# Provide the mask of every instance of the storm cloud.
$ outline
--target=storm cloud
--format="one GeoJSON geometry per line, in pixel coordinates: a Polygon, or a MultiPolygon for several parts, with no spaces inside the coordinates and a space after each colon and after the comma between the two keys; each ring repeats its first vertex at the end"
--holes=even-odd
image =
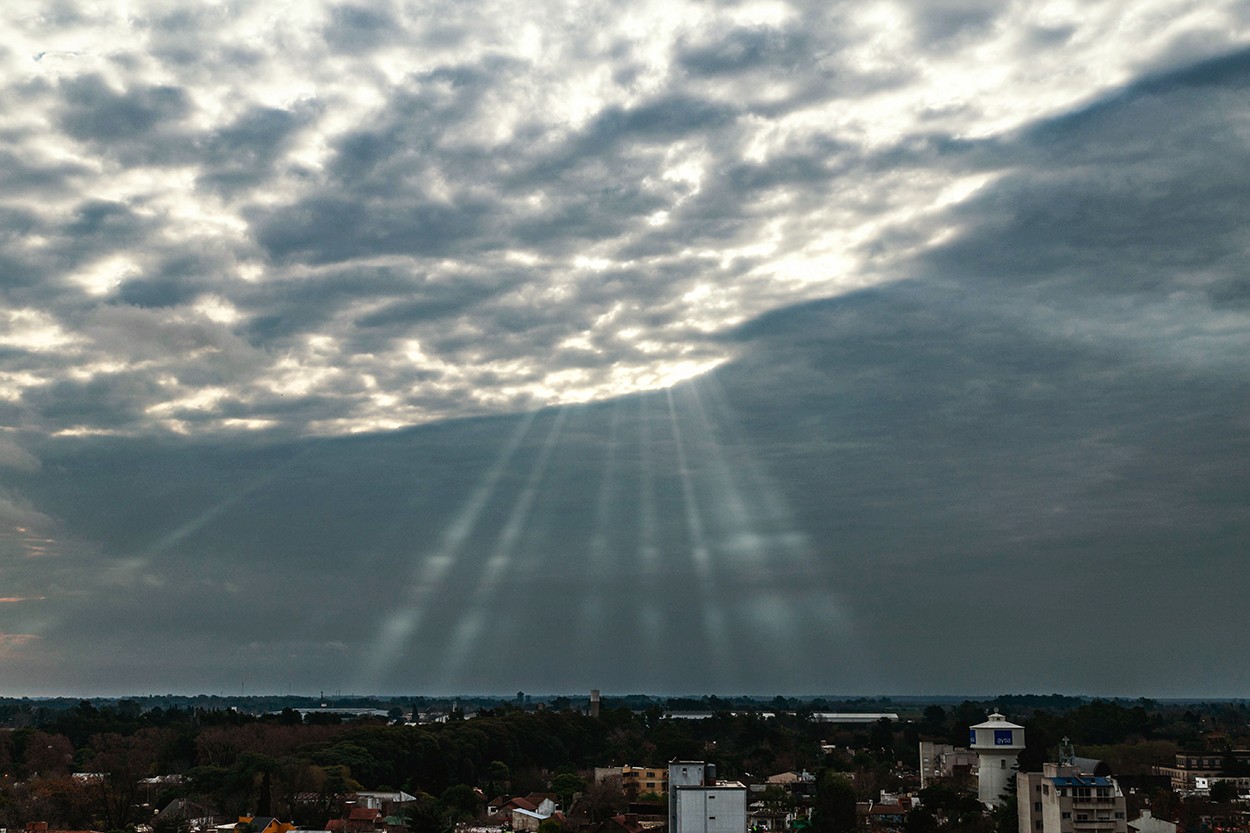
{"type": "Polygon", "coordinates": [[[1250,633],[1237,599],[1250,514],[1248,286],[1250,17],[1234,2],[1012,6],[964,3],[677,6],[307,5],[279,20],[255,12],[137,7],[131,13],[4,11],[0,266],[0,658],[12,693],[281,687],[443,691],[577,688],[811,692],[1059,690],[1133,694],[1234,694],[1247,680],[1198,634],[1158,615],[1179,605],[1221,610],[1229,634],[1250,633]]]}

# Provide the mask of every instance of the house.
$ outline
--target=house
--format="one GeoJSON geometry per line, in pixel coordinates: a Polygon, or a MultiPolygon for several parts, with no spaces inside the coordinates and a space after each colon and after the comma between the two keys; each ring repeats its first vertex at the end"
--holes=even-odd
{"type": "Polygon", "coordinates": [[[63,830],[57,830],[49,831],[49,827],[47,822],[28,822],[25,826],[25,833],[98,833],[98,831],[88,830],[77,830],[73,831],[63,830]]]}
{"type": "Polygon", "coordinates": [[[542,800],[534,810],[517,807],[512,810],[511,823],[514,831],[537,831],[539,826],[543,821],[553,818],[563,823],[563,814],[557,811],[555,802],[548,798],[542,800]]]}
{"type": "Polygon", "coordinates": [[[879,833],[901,833],[905,827],[906,817],[910,807],[900,802],[886,803],[879,803],[871,802],[857,802],[856,809],[857,824],[861,830],[872,831],[879,833]]]}
{"type": "Polygon", "coordinates": [[[384,827],[382,811],[376,807],[358,806],[353,806],[346,817],[344,829],[346,833],[370,833],[380,830],[384,827]]]}
{"type": "Polygon", "coordinates": [[[355,806],[373,808],[380,810],[383,816],[393,815],[417,800],[415,796],[401,790],[397,791],[365,791],[357,792],[354,796],[355,806]]]}
{"type": "Polygon", "coordinates": [[[283,822],[273,817],[262,817],[240,816],[237,822],[217,825],[212,828],[217,833],[246,833],[250,831],[257,833],[289,833],[295,830],[295,825],[288,822],[283,822]]]}
{"type": "Polygon", "coordinates": [[[283,822],[274,817],[251,817],[245,819],[241,817],[240,822],[249,823],[256,833],[290,833],[297,828],[294,824],[287,822],[283,822]]]}
{"type": "Polygon", "coordinates": [[[1154,817],[1151,810],[1143,809],[1139,817],[1128,821],[1128,826],[1130,833],[1177,833],[1177,823],[1154,817]]]}
{"type": "Polygon", "coordinates": [[[637,814],[627,813],[613,816],[588,829],[587,833],[644,833],[663,825],[663,819],[649,823],[642,819],[637,814]]]}
{"type": "Polygon", "coordinates": [[[505,818],[510,818],[512,811],[516,809],[524,809],[530,811],[536,811],[538,807],[537,803],[531,801],[524,797],[504,798],[500,797],[488,803],[487,810],[488,816],[501,816],[505,818]]]}
{"type": "Polygon", "coordinates": [[[201,831],[213,829],[217,824],[218,818],[211,808],[186,798],[178,798],[173,800],[156,814],[155,818],[163,820],[180,819],[185,821],[191,831],[201,831]]]}

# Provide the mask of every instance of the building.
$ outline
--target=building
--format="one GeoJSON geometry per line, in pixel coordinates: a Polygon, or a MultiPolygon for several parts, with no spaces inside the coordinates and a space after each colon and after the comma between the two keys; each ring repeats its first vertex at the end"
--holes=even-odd
{"type": "Polygon", "coordinates": [[[669,833],[744,833],[747,829],[747,788],[741,782],[717,780],[714,765],[699,761],[672,761],[668,768],[669,833]]]}
{"type": "Polygon", "coordinates": [[[935,780],[969,778],[976,769],[978,762],[977,754],[969,749],[921,740],[919,747],[919,769],[921,790],[931,785],[935,780]]]}
{"type": "Polygon", "coordinates": [[[1250,777],[1242,777],[1225,775],[1227,764],[1250,765],[1250,750],[1234,750],[1227,755],[1209,752],[1177,752],[1172,766],[1154,766],[1155,774],[1169,776],[1172,790],[1189,793],[1200,791],[1204,784],[1208,789],[1211,781],[1230,780],[1235,782],[1239,793],[1250,792],[1250,777]]]}
{"type": "Polygon", "coordinates": [[[1020,833],[1128,833],[1125,797],[1107,768],[1099,762],[1067,756],[1062,763],[1044,763],[1042,773],[1018,773],[1016,777],[1019,827],[1020,833]]]}
{"type": "Polygon", "coordinates": [[[1139,817],[1128,821],[1129,833],[1177,833],[1177,824],[1167,820],[1154,817],[1150,809],[1142,809],[1139,817]]]}
{"type": "Polygon", "coordinates": [[[1003,804],[1003,796],[1009,789],[1016,770],[1019,753],[1025,749],[1024,727],[1008,722],[996,709],[984,722],[970,727],[970,750],[976,753],[978,758],[978,799],[987,806],[997,806],[1003,804]]]}
{"type": "Polygon", "coordinates": [[[892,803],[857,802],[856,809],[857,826],[860,830],[872,833],[903,833],[906,827],[906,820],[907,814],[911,808],[910,802],[904,803],[896,799],[892,803]]]}
{"type": "Polygon", "coordinates": [[[563,822],[563,814],[557,811],[555,802],[549,798],[544,798],[532,809],[518,806],[511,810],[511,826],[514,831],[537,831],[541,823],[551,817],[563,822]]]}
{"type": "Polygon", "coordinates": [[[663,767],[639,767],[627,765],[618,767],[595,767],[594,772],[594,781],[601,782],[612,777],[620,777],[625,794],[632,799],[648,793],[658,796],[664,796],[668,789],[668,770],[663,767]]]}

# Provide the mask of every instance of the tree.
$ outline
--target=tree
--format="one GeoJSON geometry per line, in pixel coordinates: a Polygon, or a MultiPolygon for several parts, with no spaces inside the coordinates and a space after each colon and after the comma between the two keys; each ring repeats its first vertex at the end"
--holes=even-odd
{"type": "Polygon", "coordinates": [[[1215,782],[1211,785],[1209,797],[1212,802],[1222,804],[1226,804],[1236,800],[1238,797],[1238,793],[1235,782],[1230,780],[1220,780],[1215,782]]]}
{"type": "Polygon", "coordinates": [[[937,833],[939,826],[936,818],[930,810],[923,807],[913,807],[906,815],[904,829],[905,833],[937,833]]]}
{"type": "Polygon", "coordinates": [[[508,765],[502,761],[494,760],[488,764],[486,770],[487,780],[485,786],[485,791],[489,797],[499,796],[507,791],[510,787],[511,771],[508,765]]]}
{"type": "Polygon", "coordinates": [[[134,810],[138,802],[139,780],[149,774],[156,757],[159,737],[163,729],[146,729],[128,737],[112,733],[94,736],[87,751],[90,757],[89,765],[97,775],[88,782],[95,797],[105,827],[110,830],[124,828],[134,821],[134,810]]]}
{"type": "Polygon", "coordinates": [[[562,806],[566,808],[570,806],[575,795],[586,790],[586,783],[583,778],[573,773],[564,772],[556,775],[551,779],[550,788],[560,799],[562,806]]]}
{"type": "Polygon", "coordinates": [[[587,804],[591,822],[599,822],[627,809],[628,801],[623,784],[623,779],[619,776],[610,776],[590,784],[587,788],[587,804]]]}
{"type": "Polygon", "coordinates": [[[440,800],[452,823],[475,818],[481,808],[481,804],[473,788],[465,784],[458,784],[448,787],[440,796],[440,800]]]}
{"type": "Polygon", "coordinates": [[[923,730],[926,734],[935,735],[943,734],[946,730],[946,722],[947,716],[945,711],[942,706],[934,704],[926,707],[923,712],[923,716],[921,725],[923,730]]]}
{"type": "Polygon", "coordinates": [[[995,833],[1021,833],[1019,829],[1018,800],[1016,795],[1012,792],[1005,797],[1001,804],[994,807],[991,813],[995,833]]]}
{"type": "Polygon", "coordinates": [[[419,792],[415,801],[409,803],[404,812],[407,822],[407,826],[412,833],[446,833],[450,828],[443,808],[438,800],[434,796],[424,792],[419,792]]]}
{"type": "Polygon", "coordinates": [[[894,738],[891,719],[882,716],[873,726],[870,734],[869,745],[874,751],[881,751],[893,756],[894,738]]]}
{"type": "Polygon", "coordinates": [[[814,833],[855,833],[857,826],[855,810],[856,800],[855,788],[849,780],[833,772],[828,772],[818,781],[812,816],[812,826],[814,833]]]}

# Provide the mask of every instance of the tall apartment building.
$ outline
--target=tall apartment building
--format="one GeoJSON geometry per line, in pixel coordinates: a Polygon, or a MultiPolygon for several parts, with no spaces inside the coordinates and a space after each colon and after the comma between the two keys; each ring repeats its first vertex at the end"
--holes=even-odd
{"type": "Polygon", "coordinates": [[[1125,796],[1110,774],[1094,774],[1108,771],[1094,766],[1098,762],[1068,757],[1063,763],[1044,763],[1042,773],[1017,773],[1017,793],[1019,833],[1127,833],[1125,796]]]}
{"type": "Polygon", "coordinates": [[[668,769],[669,833],[747,833],[747,787],[740,782],[717,780],[715,766],[701,761],[675,761],[670,762],[668,769]]]}

